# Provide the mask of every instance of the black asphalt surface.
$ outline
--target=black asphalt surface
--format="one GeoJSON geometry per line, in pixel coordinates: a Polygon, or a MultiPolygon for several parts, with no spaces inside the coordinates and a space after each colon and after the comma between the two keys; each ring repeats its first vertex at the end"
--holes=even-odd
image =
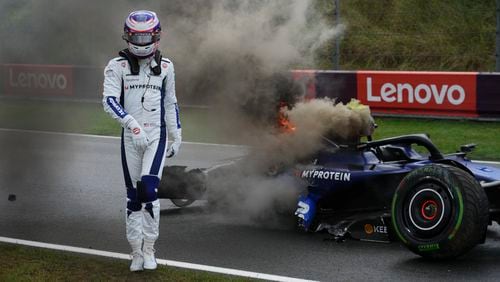
{"type": "MultiPolygon", "coordinates": [[[[351,241],[335,243],[325,234],[304,234],[294,229],[293,220],[281,219],[271,224],[257,224],[242,220],[240,216],[210,212],[203,201],[198,201],[188,208],[180,209],[172,205],[169,200],[162,200],[160,239],[157,243],[157,257],[165,259],[322,281],[390,281],[394,280],[429,281],[452,281],[461,280],[500,281],[500,229],[498,225],[490,226],[486,244],[478,246],[465,256],[449,262],[428,262],[416,256],[397,243],[386,244],[351,241]]],[[[129,253],[129,248],[125,238],[125,193],[121,168],[118,139],[87,136],[0,130],[0,236],[124,253],[129,253]]],[[[237,147],[196,144],[183,144],[181,153],[167,164],[179,164],[195,167],[205,167],[243,154],[242,149],[237,147]]]]}

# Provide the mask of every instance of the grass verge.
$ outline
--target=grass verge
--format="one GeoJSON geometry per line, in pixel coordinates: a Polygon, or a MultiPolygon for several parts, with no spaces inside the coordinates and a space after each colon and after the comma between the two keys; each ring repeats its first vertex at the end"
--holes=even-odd
{"type": "Polygon", "coordinates": [[[79,254],[35,248],[9,244],[0,243],[0,281],[252,281],[249,279],[226,275],[210,273],[201,271],[186,270],[172,267],[161,266],[155,271],[146,271],[134,273],[129,271],[129,261],[79,254]]]}
{"type": "Polygon", "coordinates": [[[500,161],[500,139],[497,134],[500,132],[500,122],[491,122],[467,120],[418,119],[400,118],[376,118],[376,122],[379,127],[374,135],[374,139],[378,139],[401,135],[419,133],[424,133],[428,134],[439,149],[444,153],[453,153],[457,151],[461,145],[473,143],[477,144],[477,148],[468,156],[472,159],[500,161]]]}
{"type": "MultiPolygon", "coordinates": [[[[4,99],[0,101],[0,128],[12,128],[93,134],[119,136],[121,129],[119,125],[105,113],[99,103],[89,103],[34,101],[4,99]]],[[[475,159],[500,161],[500,140],[497,135],[500,130],[500,122],[491,122],[467,120],[446,120],[399,118],[383,118],[379,117],[375,119],[379,126],[373,138],[378,139],[407,134],[420,133],[426,133],[430,135],[433,141],[443,153],[454,153],[462,144],[475,143],[479,146],[469,157],[475,159]]],[[[215,112],[209,109],[187,108],[181,108],[181,118],[183,130],[183,137],[185,141],[214,143],[228,143],[235,139],[234,132],[239,132],[239,129],[231,130],[215,112]]]]}
{"type": "MultiPolygon", "coordinates": [[[[108,114],[104,112],[101,103],[81,102],[64,102],[36,100],[0,99],[0,128],[8,128],[77,133],[115,136],[119,136],[121,132],[121,128],[116,121],[111,118],[108,114]]],[[[221,126],[222,122],[213,114],[208,109],[188,108],[181,108],[181,120],[183,131],[183,139],[188,141],[197,142],[205,142],[222,143],[229,139],[229,132],[221,126]]]]}
{"type": "MultiPolygon", "coordinates": [[[[103,111],[100,103],[93,103],[31,101],[2,99],[0,105],[0,128],[11,128],[92,134],[103,135],[120,136],[121,127],[103,111]]],[[[383,118],[379,117],[375,119],[379,127],[375,133],[374,139],[385,138],[400,135],[418,133],[426,133],[430,135],[434,143],[445,153],[454,153],[462,144],[475,143],[479,146],[469,157],[475,159],[500,161],[500,140],[497,135],[500,130],[500,122],[491,122],[467,120],[459,120],[396,118],[383,118]]],[[[209,109],[187,108],[181,108],[181,116],[184,140],[193,142],[228,143],[236,139],[231,129],[227,127],[217,114],[209,109]]]]}

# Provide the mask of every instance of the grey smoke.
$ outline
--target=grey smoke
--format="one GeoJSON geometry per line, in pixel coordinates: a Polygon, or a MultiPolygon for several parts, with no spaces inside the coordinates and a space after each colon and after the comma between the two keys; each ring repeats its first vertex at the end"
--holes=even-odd
{"type": "Polygon", "coordinates": [[[299,194],[305,191],[306,183],[295,174],[300,174],[299,167],[312,164],[315,154],[319,151],[329,146],[331,150],[338,149],[329,142],[334,142],[339,145],[358,143],[361,137],[371,135],[374,129],[374,124],[369,107],[361,104],[356,99],[344,105],[327,98],[298,102],[292,109],[284,111],[293,126],[293,130],[280,133],[262,133],[259,145],[255,145],[248,157],[231,165],[208,174],[208,181],[209,201],[221,206],[225,212],[230,211],[230,213],[240,212],[239,221],[243,219],[248,223],[262,223],[275,222],[281,214],[292,214],[299,194]]]}
{"type": "MultiPolygon", "coordinates": [[[[6,40],[1,41],[0,63],[70,64],[102,67],[126,45],[121,39],[124,19],[129,12],[139,9],[148,9],[156,11],[160,18],[164,30],[161,43],[161,51],[175,63],[178,97],[181,103],[200,103],[210,105],[227,124],[233,135],[257,148],[279,146],[280,139],[272,132],[279,100],[288,100],[293,104],[295,97],[301,98],[301,89],[292,82],[287,72],[293,68],[314,68],[314,53],[323,44],[344,32],[344,26],[332,27],[326,23],[315,9],[313,0],[231,0],[197,1],[191,0],[149,1],[116,0],[102,1],[52,0],[5,0],[0,3],[0,35],[6,40]]],[[[229,184],[239,191],[244,191],[234,203],[253,217],[282,203],[289,203],[300,188],[284,177],[261,179],[262,168],[275,162],[276,154],[256,154],[256,159],[245,166],[245,170],[225,174],[219,186],[229,184]]],[[[315,147],[314,142],[307,147],[315,147]]]]}
{"type": "Polygon", "coordinates": [[[110,58],[117,56],[117,52],[126,46],[121,37],[125,17],[131,11],[139,9],[154,9],[160,17],[164,31],[161,46],[162,52],[176,63],[178,92],[181,100],[209,103],[231,100],[244,101],[254,94],[260,81],[274,74],[285,72],[291,68],[314,68],[314,51],[324,43],[343,31],[343,27],[333,28],[323,21],[318,11],[314,11],[313,0],[248,0],[186,1],[182,0],[156,1],[109,0],[105,1],[50,0],[7,0],[0,2],[0,34],[4,39],[1,44],[0,63],[70,64],[92,66],[104,66],[110,58]]]}
{"type": "Polygon", "coordinates": [[[282,225],[283,219],[288,218],[293,214],[299,193],[304,192],[305,185],[293,175],[288,173],[284,173],[272,176],[267,173],[265,167],[259,167],[262,163],[255,159],[253,155],[231,166],[224,169],[220,169],[210,174],[208,180],[208,205],[214,212],[212,218],[218,221],[233,222],[240,224],[256,225],[277,227],[282,225]]]}

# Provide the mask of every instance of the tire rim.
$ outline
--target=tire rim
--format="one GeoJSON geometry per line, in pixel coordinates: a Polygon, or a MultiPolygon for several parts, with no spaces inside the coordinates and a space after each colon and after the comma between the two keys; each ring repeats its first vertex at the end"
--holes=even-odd
{"type": "Polygon", "coordinates": [[[433,238],[445,230],[452,220],[454,208],[454,198],[447,186],[435,179],[427,179],[413,187],[417,188],[407,196],[407,200],[402,213],[404,224],[409,235],[416,239],[423,240],[433,238]]]}
{"type": "Polygon", "coordinates": [[[425,231],[432,230],[441,223],[444,216],[444,206],[445,206],[443,198],[438,192],[433,189],[427,188],[419,191],[414,195],[410,201],[408,212],[410,219],[412,223],[417,229],[425,231]],[[429,222],[433,225],[426,227],[427,224],[421,224],[423,218],[425,223],[429,222]],[[415,214],[415,209],[420,210],[420,214],[415,214]],[[435,220],[438,214],[439,212],[439,219],[435,220]],[[435,200],[436,197],[438,201],[435,200]]]}

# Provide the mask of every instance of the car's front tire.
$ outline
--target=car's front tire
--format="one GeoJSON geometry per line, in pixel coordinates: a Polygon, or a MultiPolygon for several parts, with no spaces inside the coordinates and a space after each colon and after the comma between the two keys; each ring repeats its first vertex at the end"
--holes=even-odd
{"type": "Polygon", "coordinates": [[[395,193],[392,204],[392,221],[395,232],[404,245],[420,256],[433,259],[445,259],[458,257],[468,251],[483,240],[487,228],[489,211],[487,197],[483,189],[471,174],[461,169],[449,165],[431,164],[417,169],[411,172],[402,180],[395,193]]]}

